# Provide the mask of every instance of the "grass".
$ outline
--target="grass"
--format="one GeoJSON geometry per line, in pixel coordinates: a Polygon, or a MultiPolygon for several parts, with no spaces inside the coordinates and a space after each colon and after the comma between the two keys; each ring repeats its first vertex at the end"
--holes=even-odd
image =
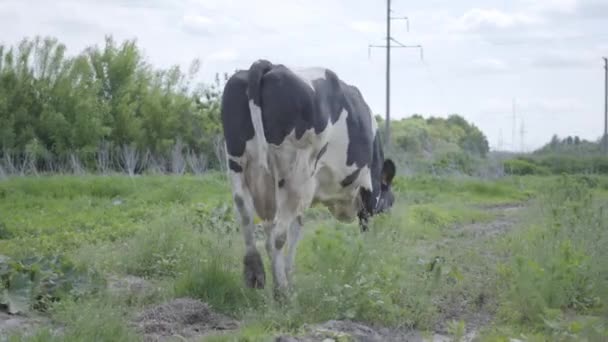
{"type": "MultiPolygon", "coordinates": [[[[99,341],[124,341],[137,339],[127,319],[145,305],[187,295],[210,303],[214,309],[243,321],[241,330],[209,339],[213,341],[263,340],[282,332],[298,333],[303,325],[347,318],[373,325],[428,331],[441,327],[452,336],[463,336],[463,325],[481,312],[496,319],[481,331],[484,340],[501,341],[510,337],[532,336],[540,341],[572,336],[592,338],[606,335],[607,270],[599,260],[607,260],[604,206],[608,202],[606,179],[598,176],[569,178],[529,176],[488,181],[471,178],[408,177],[395,179],[396,206],[391,213],[373,219],[369,233],[361,234],[356,224],[339,224],[321,207],[311,208],[306,216],[305,230],[296,259],[296,292],[289,306],[279,307],[273,302],[270,288],[258,292],[244,288],[241,281],[243,245],[231,208],[229,188],[222,175],[210,174],[200,177],[149,176],[132,178],[116,176],[13,178],[0,183],[0,251],[13,260],[35,255],[49,257],[59,254],[81,266],[109,277],[132,275],[147,278],[157,289],[146,296],[124,296],[106,290],[77,296],[72,293],[59,294],[47,315],[66,328],[58,338],[43,328],[30,337],[15,335],[14,341],[94,340],[99,341]],[[527,208],[518,227],[503,235],[477,237],[474,232],[457,228],[472,224],[487,224],[497,218],[491,207],[526,203],[527,208]]],[[[263,253],[269,282],[269,262],[263,253]]]]}

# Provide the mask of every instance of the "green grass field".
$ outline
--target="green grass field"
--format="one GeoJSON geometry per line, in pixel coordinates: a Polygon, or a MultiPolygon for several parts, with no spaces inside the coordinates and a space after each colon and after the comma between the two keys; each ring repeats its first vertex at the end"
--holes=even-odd
{"type": "MultiPolygon", "coordinates": [[[[296,292],[289,304],[281,308],[272,299],[271,289],[256,291],[244,288],[241,282],[243,242],[232,211],[229,188],[223,175],[211,173],[201,177],[151,176],[129,178],[125,176],[62,176],[11,178],[0,182],[0,314],[15,313],[28,329],[10,331],[0,325],[0,341],[142,341],[143,333],[133,321],[148,308],[180,298],[192,298],[209,304],[216,315],[239,322],[236,330],[207,327],[206,334],[193,335],[187,340],[232,341],[271,341],[278,335],[303,336],[311,333],[306,329],[332,320],[353,321],[396,334],[416,334],[431,340],[434,333],[457,340],[509,341],[510,337],[528,341],[608,341],[608,334],[608,177],[573,176],[557,177],[509,177],[491,181],[468,178],[403,177],[395,179],[396,204],[391,213],[374,219],[369,232],[361,234],[356,223],[338,224],[323,207],[310,208],[305,219],[305,233],[299,245],[296,261],[296,292]],[[119,285],[135,281],[135,290],[119,285]]],[[[188,339],[175,332],[175,341],[188,339]]],[[[334,340],[350,340],[346,336],[334,340]]]]}

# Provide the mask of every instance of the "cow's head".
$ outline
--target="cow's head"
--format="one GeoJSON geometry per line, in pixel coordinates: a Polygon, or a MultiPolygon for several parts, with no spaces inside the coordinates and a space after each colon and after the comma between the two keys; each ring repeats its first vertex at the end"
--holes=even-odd
{"type": "MultiPolygon", "coordinates": [[[[368,218],[377,214],[388,211],[393,205],[394,201],[394,196],[391,187],[392,182],[396,172],[396,167],[394,163],[391,159],[380,159],[375,157],[373,162],[371,171],[372,181],[372,191],[362,188],[360,193],[362,206],[358,214],[361,231],[366,231],[368,227],[368,218]]],[[[380,156],[382,155],[380,149],[380,156]]]]}

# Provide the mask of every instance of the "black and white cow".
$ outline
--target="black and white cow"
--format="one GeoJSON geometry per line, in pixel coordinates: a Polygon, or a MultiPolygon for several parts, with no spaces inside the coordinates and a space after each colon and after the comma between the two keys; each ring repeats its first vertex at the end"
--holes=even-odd
{"type": "Polygon", "coordinates": [[[320,68],[292,69],[263,60],[257,60],[249,69],[236,72],[226,83],[222,96],[221,113],[227,154],[228,170],[234,201],[242,227],[246,248],[244,260],[244,273],[246,285],[253,288],[264,288],[265,274],[262,259],[256,247],[254,235],[254,214],[262,219],[266,235],[266,247],[272,266],[275,294],[284,294],[291,282],[296,246],[299,240],[303,212],[314,203],[323,203],[338,220],[351,222],[358,216],[362,230],[366,230],[368,217],[388,209],[392,206],[394,199],[390,186],[395,173],[395,164],[389,159],[385,160],[375,120],[370,109],[358,89],[344,82],[331,70],[320,68]],[[283,253],[283,247],[287,242],[287,257],[283,253]]]}

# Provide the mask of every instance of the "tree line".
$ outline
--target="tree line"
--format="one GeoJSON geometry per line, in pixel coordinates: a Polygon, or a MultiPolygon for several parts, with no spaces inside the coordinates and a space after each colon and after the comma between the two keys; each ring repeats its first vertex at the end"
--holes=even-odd
{"type": "MultiPolygon", "coordinates": [[[[388,152],[399,165],[399,169],[407,173],[457,174],[480,175],[487,173],[499,173],[494,170],[497,166],[487,162],[487,156],[489,152],[489,146],[487,138],[481,130],[458,114],[451,114],[446,118],[433,116],[425,118],[417,113],[409,117],[398,120],[391,120],[391,142],[388,152]]],[[[381,132],[384,136],[385,127],[384,122],[381,116],[376,117],[381,132]]]]}
{"type": "MultiPolygon", "coordinates": [[[[195,81],[201,63],[194,59],[188,69],[183,71],[178,65],[163,70],[153,67],[135,41],[130,39],[119,43],[108,35],[101,46],[92,45],[73,55],[68,55],[66,46],[55,37],[38,37],[24,39],[14,46],[0,45],[0,173],[72,172],[77,173],[96,171],[103,172],[119,171],[131,174],[146,172],[197,173],[225,167],[220,115],[220,99],[222,87],[229,75],[217,75],[214,82],[208,84],[195,81]]],[[[392,155],[403,160],[426,160],[432,168],[447,167],[467,168],[476,162],[473,158],[484,158],[489,150],[487,140],[482,132],[459,115],[452,115],[447,118],[423,118],[418,114],[406,119],[395,120],[392,126],[392,155]]],[[[381,117],[377,116],[379,127],[384,128],[381,117]]]]}
{"type": "Polygon", "coordinates": [[[550,141],[541,147],[531,153],[520,155],[505,161],[505,170],[507,174],[524,175],[575,174],[608,174],[608,157],[602,147],[603,140],[601,137],[593,141],[582,139],[577,136],[572,136],[560,137],[554,134],[550,141]]]}
{"type": "Polygon", "coordinates": [[[16,168],[54,171],[58,168],[84,169],[121,169],[133,173],[150,166],[163,170],[178,172],[209,167],[221,167],[222,149],[219,109],[220,85],[228,77],[217,75],[214,84],[195,83],[200,65],[199,60],[194,60],[185,72],[178,65],[165,69],[153,68],[133,39],[118,43],[110,36],[106,36],[103,46],[90,46],[74,56],[68,56],[66,46],[54,37],[25,38],[15,46],[0,45],[0,146],[4,169],[16,168]]]}

